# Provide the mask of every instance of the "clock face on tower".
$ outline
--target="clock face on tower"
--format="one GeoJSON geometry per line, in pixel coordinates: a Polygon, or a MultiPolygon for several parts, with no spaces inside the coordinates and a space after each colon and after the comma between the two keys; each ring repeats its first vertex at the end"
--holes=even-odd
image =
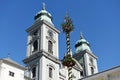
{"type": "Polygon", "coordinates": [[[48,35],[51,37],[53,37],[53,32],[50,30],[48,30],[48,35]]]}

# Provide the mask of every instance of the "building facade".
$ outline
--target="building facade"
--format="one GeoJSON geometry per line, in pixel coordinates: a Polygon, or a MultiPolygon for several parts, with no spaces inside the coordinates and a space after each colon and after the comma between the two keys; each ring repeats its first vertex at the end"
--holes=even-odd
{"type": "Polygon", "coordinates": [[[24,77],[24,75],[25,67],[22,66],[11,59],[9,58],[2,58],[4,59],[0,59],[0,80],[26,80],[24,77]]]}
{"type": "MultiPolygon", "coordinates": [[[[59,31],[55,26],[52,21],[52,16],[45,8],[45,6],[43,6],[41,11],[38,12],[34,18],[35,20],[33,25],[26,30],[28,34],[27,46],[27,50],[26,59],[24,59],[24,62],[26,65],[27,70],[25,72],[26,77],[33,80],[67,80],[68,78],[68,71],[67,67],[63,66],[61,60],[59,59],[58,46],[58,39],[59,31]]],[[[73,56],[76,63],[72,70],[72,74],[73,80],[77,80],[86,76],[94,74],[98,72],[97,67],[97,57],[91,52],[89,44],[82,36],[81,34],[81,39],[77,41],[76,46],[75,44],[76,50],[76,51],[74,55],[73,56]]]]}
{"type": "MultiPolygon", "coordinates": [[[[45,9],[45,5],[43,5],[42,10],[37,13],[34,18],[35,20],[32,26],[31,26],[25,31],[28,33],[27,42],[27,47],[26,58],[22,61],[25,63],[26,67],[24,67],[20,65],[14,61],[9,58],[0,59],[0,80],[68,80],[68,69],[67,67],[62,65],[62,61],[59,58],[59,41],[58,43],[59,37],[58,39],[59,33],[60,31],[56,28],[52,21],[52,15],[45,9]]],[[[75,80],[120,80],[120,66],[112,68],[108,70],[102,72],[98,72],[97,62],[97,58],[90,48],[90,44],[83,36],[81,32],[80,38],[77,42],[76,40],[75,48],[76,48],[74,55],[73,53],[73,60],[74,60],[76,64],[75,65],[72,69],[72,79],[75,80]]]]}
{"type": "Polygon", "coordinates": [[[102,72],[97,73],[90,76],[87,76],[83,78],[79,79],[80,80],[120,80],[120,66],[118,66],[104,71],[102,72]]]}

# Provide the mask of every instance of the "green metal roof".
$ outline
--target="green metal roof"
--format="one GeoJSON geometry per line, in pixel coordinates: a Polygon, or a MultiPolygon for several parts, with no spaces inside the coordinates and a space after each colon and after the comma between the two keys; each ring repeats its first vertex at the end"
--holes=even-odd
{"type": "Polygon", "coordinates": [[[52,21],[52,16],[45,8],[45,6],[43,6],[41,11],[38,12],[34,18],[36,20],[45,20],[50,23],[53,24],[52,21]]]}
{"type": "Polygon", "coordinates": [[[81,33],[80,40],[77,41],[75,45],[76,50],[75,53],[78,53],[85,50],[89,50],[91,53],[90,45],[88,41],[84,39],[82,34],[81,33]]]}

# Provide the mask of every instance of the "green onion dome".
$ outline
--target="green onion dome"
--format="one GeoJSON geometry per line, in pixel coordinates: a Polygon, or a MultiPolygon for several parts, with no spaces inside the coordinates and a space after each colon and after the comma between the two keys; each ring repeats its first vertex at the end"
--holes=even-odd
{"type": "Polygon", "coordinates": [[[53,24],[52,21],[52,16],[45,8],[45,4],[43,4],[42,10],[38,12],[34,18],[36,21],[39,20],[46,20],[48,22],[53,24]]]}
{"type": "Polygon", "coordinates": [[[77,41],[75,45],[76,50],[75,53],[78,53],[82,51],[87,50],[91,52],[90,45],[88,41],[84,39],[82,34],[81,33],[80,40],[77,41]]]}

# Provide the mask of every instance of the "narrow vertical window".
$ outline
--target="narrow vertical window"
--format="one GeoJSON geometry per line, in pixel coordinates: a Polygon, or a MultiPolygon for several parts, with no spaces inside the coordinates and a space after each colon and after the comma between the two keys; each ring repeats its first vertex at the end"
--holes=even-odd
{"type": "Polygon", "coordinates": [[[52,68],[49,68],[49,77],[52,78],[53,74],[52,76],[53,72],[52,68]]]}
{"type": "Polygon", "coordinates": [[[91,67],[91,75],[94,74],[94,69],[95,68],[91,67]]]}
{"type": "Polygon", "coordinates": [[[84,77],[83,76],[83,71],[80,71],[80,76],[84,77]]]}
{"type": "Polygon", "coordinates": [[[32,69],[32,78],[36,77],[36,67],[35,67],[33,68],[32,69]]]}
{"type": "Polygon", "coordinates": [[[52,48],[53,50],[53,45],[51,41],[48,41],[48,52],[53,53],[52,48]]]}
{"type": "Polygon", "coordinates": [[[38,49],[38,41],[36,39],[33,44],[33,51],[37,51],[38,49]]]}

